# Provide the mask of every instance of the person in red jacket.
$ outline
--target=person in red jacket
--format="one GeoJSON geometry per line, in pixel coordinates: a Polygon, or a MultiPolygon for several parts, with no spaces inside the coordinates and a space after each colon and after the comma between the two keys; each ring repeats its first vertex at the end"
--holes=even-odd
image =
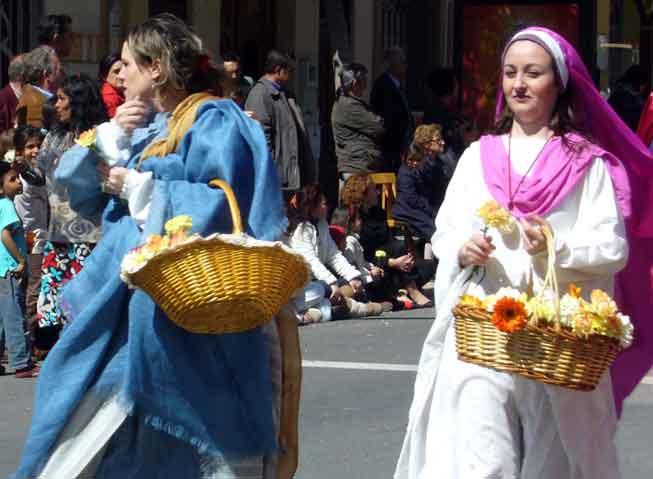
{"type": "Polygon", "coordinates": [[[8,69],[9,82],[4,88],[0,89],[0,133],[13,128],[15,123],[15,114],[19,99],[22,94],[22,90],[24,81],[24,72],[25,68],[23,62],[22,55],[18,55],[11,60],[8,69]]]}
{"type": "Polygon", "coordinates": [[[99,65],[99,79],[101,86],[101,92],[102,98],[107,110],[108,115],[111,119],[115,114],[117,108],[125,101],[124,92],[124,88],[121,79],[117,76],[123,66],[119,54],[113,53],[105,56],[101,61],[99,65]]]}

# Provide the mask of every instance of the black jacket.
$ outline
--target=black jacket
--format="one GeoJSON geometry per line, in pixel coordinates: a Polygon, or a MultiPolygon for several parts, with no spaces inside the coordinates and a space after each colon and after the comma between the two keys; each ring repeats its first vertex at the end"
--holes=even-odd
{"type": "Polygon", "coordinates": [[[385,132],[382,118],[373,113],[365,102],[359,98],[343,95],[338,98],[333,107],[331,117],[332,127],[338,164],[338,171],[344,173],[368,173],[382,170],[383,166],[382,162],[381,141],[385,132]]]}
{"type": "Polygon", "coordinates": [[[397,178],[397,196],[392,211],[392,217],[408,223],[412,233],[429,242],[435,230],[434,219],[444,198],[444,194],[448,183],[448,176],[442,161],[436,157],[429,157],[417,168],[411,168],[405,165],[400,166],[397,178]]]}
{"type": "Polygon", "coordinates": [[[370,103],[373,111],[383,118],[386,132],[382,146],[384,162],[386,171],[397,171],[401,163],[401,155],[411,142],[414,128],[414,119],[405,98],[390,76],[385,72],[374,83],[370,97],[370,103]]]}

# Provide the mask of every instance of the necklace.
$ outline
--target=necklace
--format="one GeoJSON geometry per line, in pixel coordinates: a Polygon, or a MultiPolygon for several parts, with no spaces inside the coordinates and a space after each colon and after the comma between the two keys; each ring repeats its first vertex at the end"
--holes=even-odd
{"type": "Polygon", "coordinates": [[[521,188],[522,184],[530,172],[533,167],[537,162],[540,156],[544,150],[552,136],[548,136],[546,141],[540,150],[537,155],[521,178],[516,187],[514,191],[512,190],[511,177],[511,140],[512,136],[510,133],[508,136],[508,163],[507,167],[508,173],[508,207],[509,211],[512,211],[514,206],[514,199],[517,194],[521,188]]]}

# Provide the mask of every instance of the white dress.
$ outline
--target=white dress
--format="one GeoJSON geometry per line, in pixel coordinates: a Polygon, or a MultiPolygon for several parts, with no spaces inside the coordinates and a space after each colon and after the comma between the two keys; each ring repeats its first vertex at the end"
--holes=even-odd
{"type": "MultiPolygon", "coordinates": [[[[436,220],[436,232],[432,239],[433,251],[440,260],[435,285],[436,319],[423,346],[406,436],[395,474],[395,479],[564,479],[568,478],[609,479],[619,478],[617,454],[613,440],[617,422],[609,375],[605,376],[594,392],[580,392],[552,386],[459,361],[455,349],[455,338],[451,310],[464,291],[484,297],[504,285],[524,290],[532,275],[535,293],[541,288],[547,253],[531,257],[524,249],[519,231],[503,235],[494,229],[489,231],[496,249],[487,265],[487,273],[481,284],[465,283],[471,269],[459,270],[457,253],[464,242],[482,226],[475,212],[480,205],[492,198],[483,179],[479,143],[474,143],[463,153],[436,220]]],[[[544,216],[554,230],[558,277],[563,292],[572,281],[581,287],[586,296],[596,287],[612,294],[614,274],[625,266],[628,248],[623,220],[617,206],[611,179],[601,159],[596,157],[585,176],[556,209],[544,216]]],[[[544,145],[544,141],[529,139],[512,139],[513,169],[523,176],[544,145]]],[[[512,180],[515,189],[519,180],[512,180]]]]}

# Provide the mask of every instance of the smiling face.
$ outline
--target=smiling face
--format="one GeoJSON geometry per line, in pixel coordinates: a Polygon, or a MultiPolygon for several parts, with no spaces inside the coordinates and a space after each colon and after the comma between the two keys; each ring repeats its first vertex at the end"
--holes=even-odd
{"type": "Polygon", "coordinates": [[[560,92],[557,83],[552,57],[540,45],[528,40],[514,42],[505,53],[503,69],[503,91],[508,106],[518,121],[527,124],[548,124],[552,115],[560,92]]]}
{"type": "Polygon", "coordinates": [[[35,164],[36,159],[38,155],[42,141],[41,137],[35,136],[36,137],[31,137],[27,139],[23,152],[23,157],[27,159],[31,164],[35,164]]]}

